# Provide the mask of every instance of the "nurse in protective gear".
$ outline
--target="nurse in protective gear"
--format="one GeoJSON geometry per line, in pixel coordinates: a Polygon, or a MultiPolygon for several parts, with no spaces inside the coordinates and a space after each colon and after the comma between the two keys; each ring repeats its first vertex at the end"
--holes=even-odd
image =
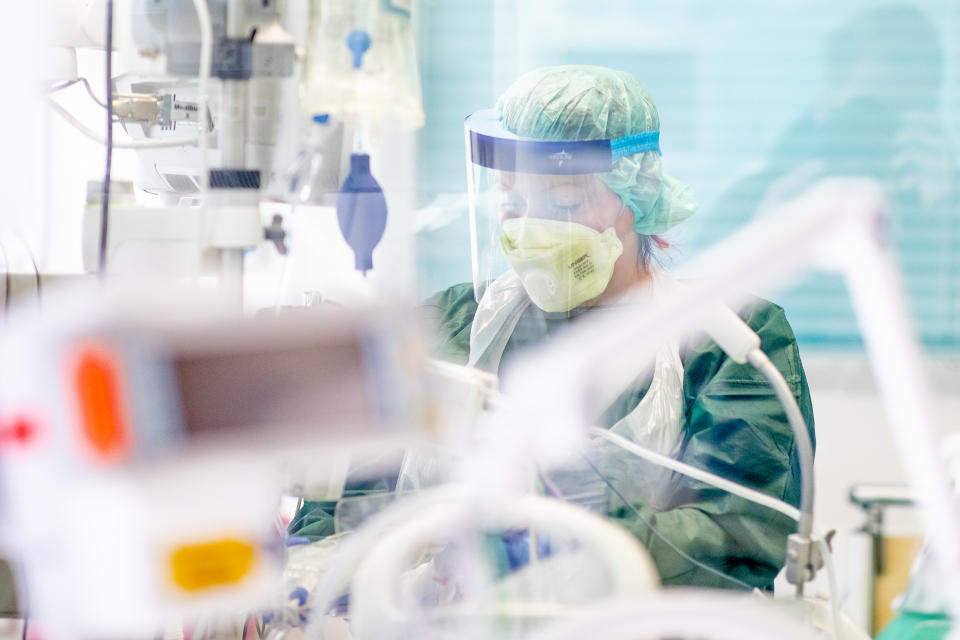
{"type": "MultiPolygon", "coordinates": [[[[564,66],[537,69],[517,79],[492,109],[472,114],[465,122],[472,233],[473,282],[455,286],[431,298],[426,309],[440,331],[439,357],[496,373],[513,352],[545,339],[586,313],[601,313],[637,287],[647,287],[653,294],[673,281],[656,263],[656,252],[667,247],[659,235],[692,216],[696,205],[688,187],[663,174],[658,112],[647,90],[629,73],[591,66],[564,66]]],[[[596,422],[646,447],[799,506],[799,468],[790,426],[771,386],[748,365],[734,363],[703,334],[676,344],[662,344],[653,368],[639,366],[636,380],[596,422]]],[[[665,584],[769,589],[783,564],[787,536],[796,525],[785,516],[695,480],[664,471],[599,442],[589,450],[584,463],[551,472],[543,481],[554,494],[604,513],[631,531],[650,550],[665,584]]],[[[781,308],[759,298],[738,313],[761,338],[763,349],[791,386],[813,437],[813,409],[795,338],[781,308]]]]}

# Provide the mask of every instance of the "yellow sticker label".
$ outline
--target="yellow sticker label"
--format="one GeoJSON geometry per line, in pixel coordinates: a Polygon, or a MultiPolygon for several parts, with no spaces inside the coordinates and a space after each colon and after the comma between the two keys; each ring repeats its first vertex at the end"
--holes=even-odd
{"type": "Polygon", "coordinates": [[[225,539],[210,542],[179,547],[170,555],[170,569],[173,583],[187,591],[197,591],[220,586],[235,584],[243,580],[253,569],[256,561],[257,551],[255,546],[242,540],[225,539]]]}

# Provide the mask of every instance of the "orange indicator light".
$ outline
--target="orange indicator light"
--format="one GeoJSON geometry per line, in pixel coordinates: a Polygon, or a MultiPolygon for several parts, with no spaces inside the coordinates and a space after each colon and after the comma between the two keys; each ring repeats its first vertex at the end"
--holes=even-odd
{"type": "Polygon", "coordinates": [[[82,431],[85,439],[97,456],[104,460],[114,460],[125,455],[129,448],[129,436],[126,422],[123,415],[120,391],[120,378],[116,361],[106,350],[98,347],[83,347],[76,360],[75,375],[74,379],[78,396],[82,431]]]}

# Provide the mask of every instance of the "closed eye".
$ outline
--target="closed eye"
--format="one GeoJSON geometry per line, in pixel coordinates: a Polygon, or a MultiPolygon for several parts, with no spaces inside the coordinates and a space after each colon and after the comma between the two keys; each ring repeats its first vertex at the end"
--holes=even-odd
{"type": "Polygon", "coordinates": [[[521,198],[512,198],[501,203],[499,207],[500,216],[501,220],[511,218],[519,217],[524,215],[526,210],[526,202],[521,198]]]}

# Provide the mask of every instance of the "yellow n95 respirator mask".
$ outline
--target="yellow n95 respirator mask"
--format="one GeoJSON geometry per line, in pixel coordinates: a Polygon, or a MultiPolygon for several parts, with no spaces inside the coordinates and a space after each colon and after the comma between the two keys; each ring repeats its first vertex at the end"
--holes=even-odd
{"type": "Polygon", "coordinates": [[[507,260],[519,277],[527,294],[535,305],[547,312],[566,312],[602,294],[612,278],[615,262],[623,252],[623,246],[612,227],[600,232],[586,226],[571,222],[536,218],[512,218],[502,222],[501,248],[507,260]]]}

